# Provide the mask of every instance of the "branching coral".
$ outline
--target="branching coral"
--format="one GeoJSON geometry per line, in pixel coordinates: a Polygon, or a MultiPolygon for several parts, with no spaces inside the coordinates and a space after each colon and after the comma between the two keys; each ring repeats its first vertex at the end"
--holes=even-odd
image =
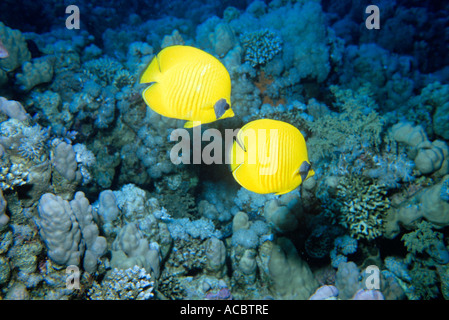
{"type": "Polygon", "coordinates": [[[123,69],[122,65],[117,61],[111,58],[107,57],[88,61],[84,65],[85,69],[88,74],[98,78],[103,81],[107,84],[112,84],[117,73],[123,69]]]}
{"type": "Polygon", "coordinates": [[[380,135],[382,128],[382,118],[375,112],[376,105],[365,88],[359,89],[356,93],[349,90],[344,90],[332,85],[331,90],[337,99],[336,106],[340,108],[343,113],[333,114],[328,114],[316,119],[308,125],[313,134],[308,141],[310,148],[310,160],[313,162],[325,157],[334,157],[340,153],[349,154],[355,150],[378,147],[381,142],[380,135]]]}
{"type": "Polygon", "coordinates": [[[272,31],[268,29],[262,29],[254,32],[245,33],[241,36],[240,40],[245,50],[245,60],[251,63],[252,66],[254,67],[265,64],[273,58],[277,54],[282,50],[282,40],[277,34],[272,31]]]}
{"type": "Polygon", "coordinates": [[[151,281],[151,276],[144,269],[137,266],[123,270],[115,268],[112,273],[106,276],[101,283],[101,285],[96,282],[95,281],[88,293],[89,298],[93,300],[147,300],[153,298],[153,281],[151,281]]]}
{"type": "Polygon", "coordinates": [[[410,253],[415,256],[419,254],[426,253],[435,261],[438,263],[445,264],[449,262],[449,253],[446,248],[443,241],[443,234],[439,232],[432,230],[432,224],[424,220],[418,224],[417,229],[402,236],[402,240],[410,253]]]}

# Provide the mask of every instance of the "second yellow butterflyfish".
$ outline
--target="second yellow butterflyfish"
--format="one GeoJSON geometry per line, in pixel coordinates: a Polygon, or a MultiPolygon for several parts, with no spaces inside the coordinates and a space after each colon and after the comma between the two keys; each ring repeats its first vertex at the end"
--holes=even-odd
{"type": "Polygon", "coordinates": [[[269,119],[259,119],[251,122],[242,127],[237,134],[236,138],[229,153],[232,173],[237,182],[246,189],[261,194],[273,193],[280,194],[285,194],[295,189],[303,182],[315,174],[309,161],[305,139],[299,130],[295,127],[285,122],[269,119]]]}
{"type": "Polygon", "coordinates": [[[166,117],[188,120],[184,127],[189,128],[197,125],[235,116],[231,107],[231,81],[229,73],[223,64],[216,58],[210,54],[194,47],[188,46],[175,45],[163,49],[155,56],[144,71],[139,82],[151,84],[142,93],[144,101],[154,111],[166,117]]]}

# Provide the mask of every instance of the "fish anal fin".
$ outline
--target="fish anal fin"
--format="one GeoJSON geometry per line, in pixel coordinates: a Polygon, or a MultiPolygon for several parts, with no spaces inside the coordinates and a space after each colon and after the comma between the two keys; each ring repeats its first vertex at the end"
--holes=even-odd
{"type": "Polygon", "coordinates": [[[277,193],[274,194],[277,196],[279,196],[290,192],[294,189],[290,190],[287,190],[281,191],[277,193]]]}
{"type": "Polygon", "coordinates": [[[198,121],[188,121],[184,124],[184,128],[192,128],[200,125],[204,122],[198,121]]]}

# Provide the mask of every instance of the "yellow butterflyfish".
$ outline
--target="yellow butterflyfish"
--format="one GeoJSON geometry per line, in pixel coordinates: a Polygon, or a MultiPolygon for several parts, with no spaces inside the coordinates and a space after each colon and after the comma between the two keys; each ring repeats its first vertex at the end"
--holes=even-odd
{"type": "Polygon", "coordinates": [[[260,194],[275,193],[279,195],[287,193],[295,189],[303,182],[315,174],[308,158],[308,154],[305,139],[299,130],[290,124],[281,121],[268,119],[259,119],[251,122],[242,127],[237,134],[236,138],[229,153],[231,169],[235,179],[240,185],[249,190],[260,194]]]}
{"type": "Polygon", "coordinates": [[[199,125],[234,116],[231,106],[231,81],[229,73],[223,64],[212,55],[194,47],[188,46],[175,45],[163,49],[155,56],[144,71],[139,82],[151,84],[142,93],[144,101],[152,110],[166,117],[188,120],[184,127],[189,128],[199,125]]]}

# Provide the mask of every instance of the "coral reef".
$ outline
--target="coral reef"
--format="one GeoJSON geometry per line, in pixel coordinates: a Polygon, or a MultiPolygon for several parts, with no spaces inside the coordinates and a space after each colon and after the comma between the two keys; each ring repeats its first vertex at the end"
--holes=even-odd
{"type": "Polygon", "coordinates": [[[385,188],[381,185],[375,184],[367,178],[362,176],[348,176],[343,178],[337,188],[337,200],[340,204],[340,212],[337,214],[339,223],[349,230],[351,236],[357,239],[366,239],[371,240],[383,235],[383,222],[387,211],[390,206],[390,202],[386,195],[385,188]]]}
{"type": "Polygon", "coordinates": [[[447,174],[440,182],[430,187],[424,188],[408,199],[404,201],[397,207],[391,207],[387,214],[385,221],[385,236],[391,238],[392,238],[398,235],[400,231],[400,226],[410,229],[414,229],[423,218],[435,227],[440,228],[448,225],[449,211],[449,204],[441,198],[441,191],[446,182],[449,178],[447,174]]]}
{"type": "Polygon", "coordinates": [[[134,267],[122,270],[116,268],[102,281],[101,285],[96,282],[95,281],[88,293],[89,298],[93,300],[149,300],[154,296],[153,289],[153,282],[150,275],[146,273],[145,269],[134,266],[134,267]]]}
{"type": "MultiPolygon", "coordinates": [[[[262,300],[277,299],[400,300],[449,299],[449,261],[448,238],[449,212],[449,58],[445,51],[448,3],[378,2],[382,14],[381,29],[366,29],[364,18],[367,3],[354,1],[298,1],[290,0],[218,1],[156,1],[152,7],[141,1],[77,1],[82,14],[81,29],[66,29],[60,13],[62,6],[46,0],[41,3],[0,1],[0,299],[153,299],[262,300]],[[232,84],[231,101],[235,116],[183,132],[183,137],[189,137],[191,156],[201,155],[208,143],[202,134],[212,129],[224,139],[253,119],[276,119],[292,124],[302,132],[315,175],[286,195],[255,194],[234,183],[227,164],[174,163],[171,152],[184,122],[154,113],[142,99],[141,73],[161,49],[174,45],[194,46],[216,56],[228,70],[232,84]]],[[[220,149],[226,157],[229,144],[220,149]]]]}
{"type": "Polygon", "coordinates": [[[97,226],[93,220],[91,207],[83,193],[79,191],[75,195],[74,199],[69,202],[61,198],[50,193],[44,194],[39,201],[38,211],[39,215],[35,221],[39,228],[40,235],[43,238],[48,250],[48,255],[52,260],[58,264],[68,266],[73,265],[78,266],[83,258],[83,266],[86,271],[90,273],[95,273],[97,266],[97,262],[101,256],[105,253],[107,245],[105,237],[99,236],[99,231],[97,226]]]}
{"type": "Polygon", "coordinates": [[[7,49],[8,53],[8,57],[0,60],[0,68],[4,71],[9,72],[13,71],[21,66],[25,62],[29,61],[31,58],[31,54],[27,46],[25,39],[23,35],[19,30],[15,30],[7,27],[4,23],[0,22],[0,39],[2,39],[3,46],[7,49]]]}
{"type": "Polygon", "coordinates": [[[282,51],[282,42],[281,38],[274,33],[268,29],[263,29],[253,32],[249,33],[245,33],[240,36],[240,41],[244,49],[245,53],[244,60],[250,62],[253,67],[266,64],[268,61],[272,60],[275,55],[282,51]]]}

